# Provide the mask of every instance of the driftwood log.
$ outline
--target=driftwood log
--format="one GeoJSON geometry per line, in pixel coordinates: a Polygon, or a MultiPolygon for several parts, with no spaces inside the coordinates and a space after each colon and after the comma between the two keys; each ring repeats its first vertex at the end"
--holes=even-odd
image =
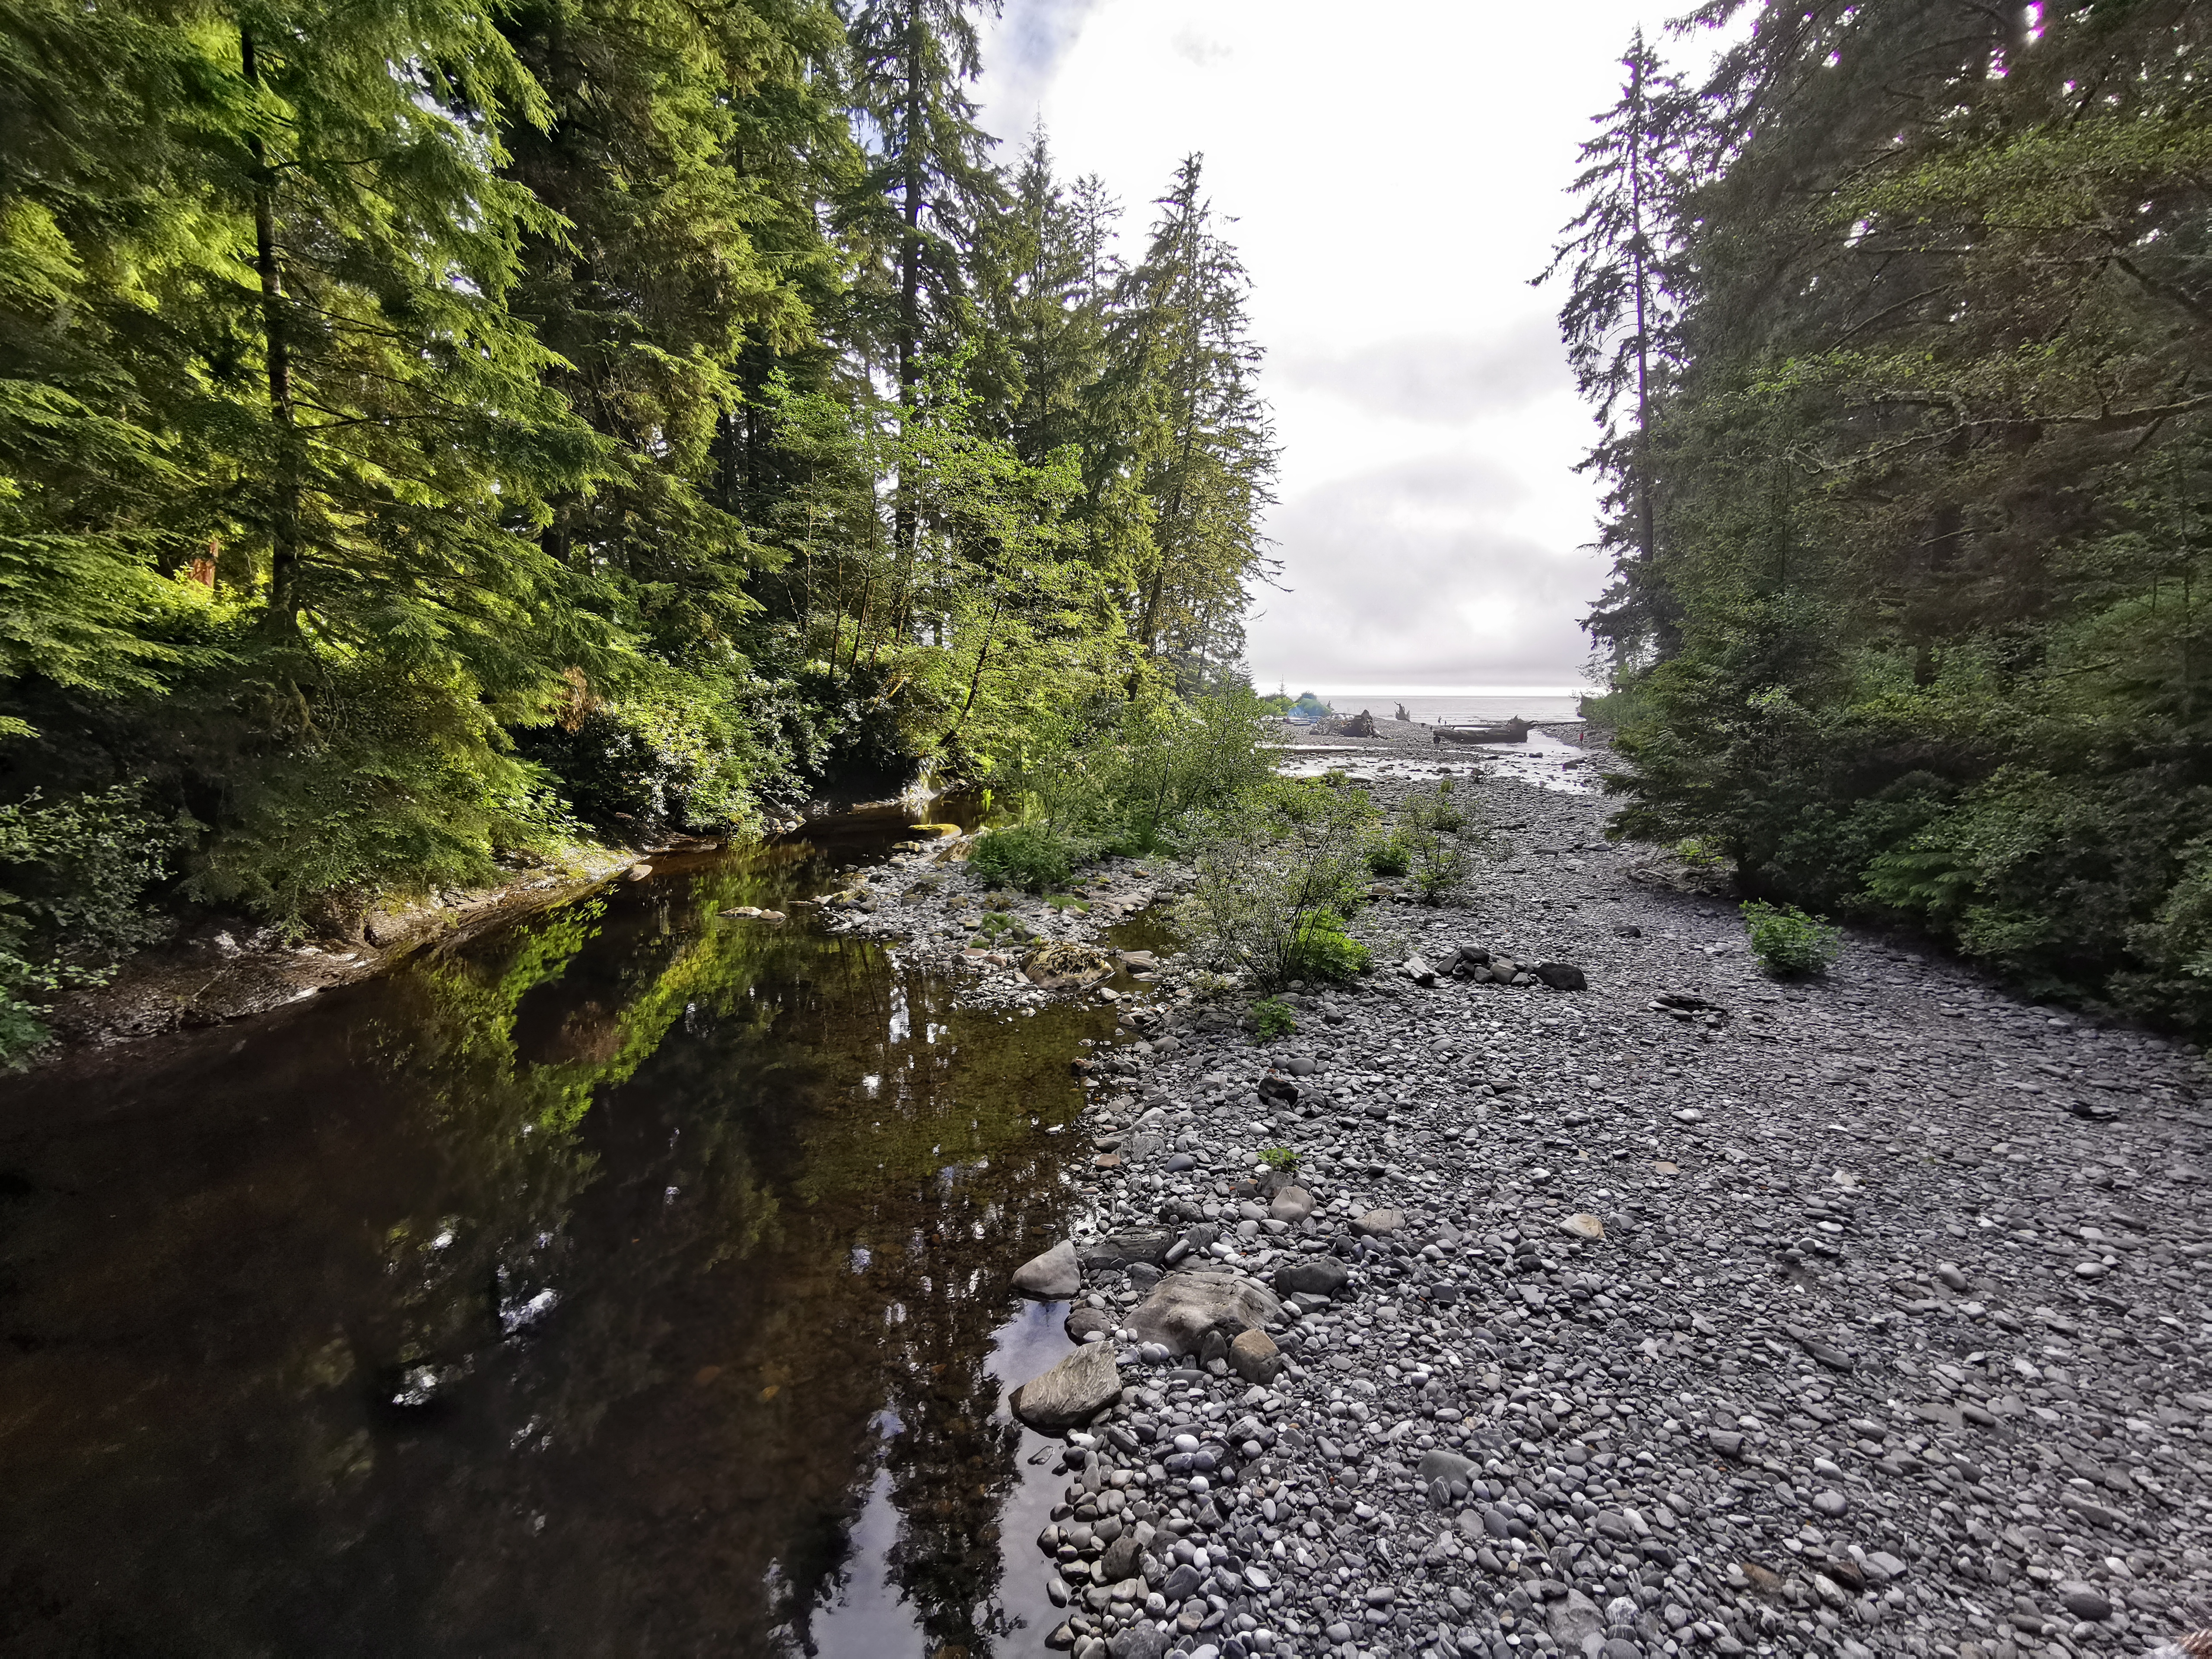
{"type": "Polygon", "coordinates": [[[1446,742],[1459,744],[1518,744],[1526,742],[1531,722],[1515,719],[1499,724],[1472,726],[1438,726],[1432,728],[1432,741],[1437,747],[1446,742]]]}

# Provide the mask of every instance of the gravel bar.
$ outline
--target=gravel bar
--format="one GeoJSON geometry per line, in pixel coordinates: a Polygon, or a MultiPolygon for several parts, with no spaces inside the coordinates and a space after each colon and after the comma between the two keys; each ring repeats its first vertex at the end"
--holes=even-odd
{"type": "Polygon", "coordinates": [[[1069,1334],[1115,1346],[1103,1403],[1034,1382],[1029,1394],[1086,1413],[1065,1438],[1066,1499],[1036,1545],[1062,1622],[1047,1642],[1080,1658],[1579,1655],[2141,1655],[2212,1619],[2212,1232],[2203,1203],[2212,1135],[2203,1057],[2180,1044],[2019,1002],[1943,957],[1854,933],[1824,981],[1790,986],[1761,975],[1730,905],[1637,879],[1640,854],[1604,841],[1602,800],[1492,777],[1468,789],[1512,843],[1465,907],[1434,910],[1383,898],[1359,920],[1377,967],[1355,986],[1291,993],[1299,1029],[1266,1046],[1165,975],[1121,1017],[1124,1039],[1085,1058],[1093,1210],[1071,1242],[1081,1269],[1069,1334]],[[1573,964],[1588,989],[1407,974],[1474,961],[1479,946],[1493,967],[1573,964]],[[1288,1177],[1260,1160],[1271,1146],[1300,1154],[1288,1177]]]}

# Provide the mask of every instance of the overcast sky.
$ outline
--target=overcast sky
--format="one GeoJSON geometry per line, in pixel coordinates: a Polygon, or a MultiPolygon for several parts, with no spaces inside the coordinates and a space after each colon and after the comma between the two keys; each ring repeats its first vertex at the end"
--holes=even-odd
{"type": "Polygon", "coordinates": [[[1603,582],[1592,554],[1595,486],[1572,471],[1593,430],[1572,390],[1553,325],[1557,291],[1530,289],[1571,205],[1564,192],[1592,115],[1617,96],[1621,51],[1639,20],[1652,33],[1674,9],[1612,0],[1541,7],[1498,0],[1393,0],[1359,9],[1307,0],[1011,0],[987,40],[983,124],[1012,147],[1041,114],[1064,175],[1097,172],[1121,198],[1135,246],[1178,157],[1203,151],[1207,186],[1255,281],[1251,311],[1283,447],[1279,505],[1270,523],[1287,591],[1264,593],[1250,627],[1250,661],[1261,688],[1539,688],[1576,684],[1589,650],[1577,623],[1603,582]]]}

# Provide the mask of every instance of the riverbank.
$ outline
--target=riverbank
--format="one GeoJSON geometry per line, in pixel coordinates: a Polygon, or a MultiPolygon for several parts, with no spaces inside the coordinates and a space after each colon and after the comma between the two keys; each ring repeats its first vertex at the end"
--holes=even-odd
{"type": "Polygon", "coordinates": [[[251,917],[217,914],[199,918],[178,935],[127,957],[106,983],[66,993],[40,1012],[54,1039],[29,1057],[33,1066],[48,1065],[71,1054],[262,1015],[329,990],[388,972],[414,952],[433,945],[453,946],[569,901],[630,871],[651,867],[639,853],[580,845],[569,849],[557,864],[519,868],[511,880],[472,888],[444,890],[404,900],[395,898],[326,922],[304,939],[251,917]]]}
{"type": "Polygon", "coordinates": [[[1079,1654],[1384,1655],[1936,1654],[1973,1659],[2144,1651],[2179,1627],[2212,1621],[2212,1312],[2201,1282],[2212,1254],[2212,1121],[2202,1058],[2173,1043],[2014,1002],[1950,962],[1855,935],[1826,980],[1782,986],[1757,970],[1731,907],[1639,880],[1639,853],[1604,842],[1602,801],[1492,777],[1480,793],[1512,847],[1464,909],[1376,904],[1357,928],[1383,960],[1445,968],[1464,951],[1580,967],[1584,991],[1379,971],[1357,985],[1292,994],[1300,1029],[1266,1048],[1189,1010],[1124,1015],[1125,1044],[1091,1074],[1091,1211],[1072,1240],[1085,1267],[1073,1326],[1120,1352],[1121,1389],[1070,1443],[1068,1499],[1041,1540],[1048,1589],[1071,1609],[1054,1641],[1079,1654]],[[1208,1364],[1139,1344],[1170,1303],[1203,1293],[1219,1309],[1208,1364]],[[1272,1147],[1299,1159],[1288,1184],[1261,1158],[1272,1147]]]}

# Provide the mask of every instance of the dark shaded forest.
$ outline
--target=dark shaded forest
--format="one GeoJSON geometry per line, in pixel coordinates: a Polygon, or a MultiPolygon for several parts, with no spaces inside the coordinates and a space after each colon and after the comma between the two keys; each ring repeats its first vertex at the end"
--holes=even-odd
{"type": "Polygon", "coordinates": [[[2212,1029],[2212,15],[2180,0],[1989,7],[1954,0],[1751,6],[1720,0],[1683,21],[1683,60],[1707,58],[1711,27],[1733,41],[1708,77],[1693,81],[1639,36],[1625,58],[1621,97],[1585,150],[1577,215],[1549,272],[1566,285],[1562,328],[1601,432],[1587,465],[1605,482],[1614,580],[1589,619],[1611,690],[1594,708],[1619,729],[1622,831],[1730,867],[1746,892],[1927,933],[2031,990],[2203,1032],[2212,1029]]]}

